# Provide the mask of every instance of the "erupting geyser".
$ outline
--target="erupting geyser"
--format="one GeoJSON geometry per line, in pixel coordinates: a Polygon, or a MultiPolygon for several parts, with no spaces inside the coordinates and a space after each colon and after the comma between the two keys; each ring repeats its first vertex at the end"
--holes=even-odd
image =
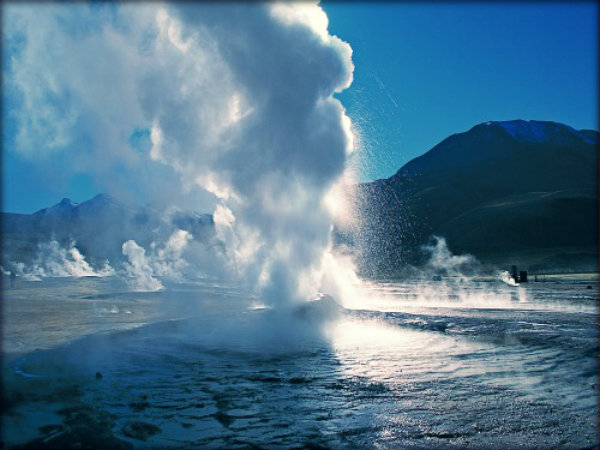
{"type": "MultiPolygon", "coordinates": [[[[24,97],[23,107],[15,115],[20,132],[15,141],[21,152],[27,153],[40,146],[44,152],[86,155],[65,165],[73,170],[94,170],[100,180],[110,167],[123,166],[130,176],[127,182],[111,179],[112,190],[132,190],[149,192],[177,204],[177,198],[201,190],[213,193],[215,228],[225,247],[224,270],[234,274],[249,294],[277,308],[315,297],[320,290],[332,226],[331,202],[325,199],[345,170],[347,158],[353,148],[350,120],[334,94],[348,87],[352,81],[351,46],[328,33],[328,17],[316,3],[182,4],[122,4],[97,8],[83,4],[43,5],[44,13],[39,20],[30,9],[12,6],[11,17],[30,37],[12,63],[15,86],[24,97]],[[130,143],[132,136],[148,136],[146,145],[130,143]],[[64,29],[64,23],[87,25],[64,29]]],[[[136,250],[132,242],[123,251],[136,250]]]]}
{"type": "Polygon", "coordinates": [[[344,171],[346,158],[353,148],[349,122],[340,103],[332,95],[350,85],[352,77],[351,49],[348,44],[328,34],[326,14],[315,4],[269,4],[265,5],[231,5],[227,8],[183,6],[168,19],[165,12],[162,16],[170,30],[180,30],[181,51],[197,64],[198,78],[187,74],[183,82],[193,95],[181,98],[179,104],[160,109],[153,117],[151,154],[180,171],[183,175],[214,194],[219,200],[214,218],[217,231],[225,242],[229,259],[245,286],[265,302],[274,306],[307,299],[316,294],[320,284],[322,258],[330,244],[331,213],[324,198],[344,171]],[[169,127],[175,115],[180,123],[193,117],[199,120],[184,129],[169,127]],[[205,101],[204,92],[218,85],[218,92],[210,102],[205,101]],[[203,56],[208,64],[199,64],[203,56]]]}

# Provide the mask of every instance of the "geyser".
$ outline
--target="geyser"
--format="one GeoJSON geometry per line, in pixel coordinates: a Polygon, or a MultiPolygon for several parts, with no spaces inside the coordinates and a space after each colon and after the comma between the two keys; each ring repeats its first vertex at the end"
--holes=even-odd
{"type": "MultiPolygon", "coordinates": [[[[344,172],[353,145],[350,120],[334,94],[348,87],[352,81],[351,46],[327,32],[328,18],[317,3],[152,4],[47,4],[37,11],[16,4],[7,6],[11,18],[6,34],[14,55],[7,69],[10,75],[7,90],[19,104],[13,117],[18,131],[14,144],[22,155],[54,158],[61,163],[57,171],[65,176],[84,171],[92,172],[109,193],[146,192],[148,197],[177,204],[183,196],[203,198],[210,192],[218,236],[223,240],[227,257],[222,270],[235,275],[249,295],[279,309],[318,295],[326,268],[332,220],[331,201],[325,200],[344,172]],[[145,145],[131,141],[131,136],[150,136],[145,145]],[[114,178],[115,167],[127,176],[114,178]]],[[[143,256],[131,241],[123,246],[127,256],[143,256]]]]}
{"type": "MultiPolygon", "coordinates": [[[[327,33],[327,16],[316,4],[293,4],[233,5],[182,5],[166,20],[171,28],[180,30],[187,58],[200,59],[209,47],[211,65],[218,68],[210,77],[219,77],[220,89],[211,104],[200,98],[182,98],[180,104],[163,107],[153,116],[152,151],[162,161],[169,164],[218,198],[215,220],[217,229],[224,241],[232,266],[248,290],[270,305],[277,306],[307,299],[316,294],[320,284],[322,256],[329,246],[332,215],[324,198],[344,171],[347,156],[352,149],[352,138],[343,107],[332,95],[349,85],[352,77],[351,49],[348,45],[327,33]],[[194,127],[172,127],[173,115],[200,118],[194,127]]],[[[197,79],[186,78],[184,83],[197,83],[197,79]]],[[[198,69],[206,76],[206,64],[198,69]]]]}

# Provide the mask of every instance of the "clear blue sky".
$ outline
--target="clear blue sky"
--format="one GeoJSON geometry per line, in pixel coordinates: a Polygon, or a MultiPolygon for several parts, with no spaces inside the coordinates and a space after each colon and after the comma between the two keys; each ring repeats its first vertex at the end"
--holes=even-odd
{"type": "Polygon", "coordinates": [[[425,152],[449,135],[467,130],[476,124],[490,120],[532,119],[562,122],[577,129],[598,127],[597,2],[576,3],[538,2],[467,2],[454,4],[443,2],[414,2],[350,3],[325,1],[321,4],[330,19],[330,31],[352,44],[355,69],[353,85],[340,96],[354,122],[363,132],[363,148],[360,160],[362,180],[389,177],[403,164],[425,152]]]}
{"type": "MultiPolygon", "coordinates": [[[[360,132],[362,146],[356,157],[361,181],[390,176],[411,159],[425,152],[450,134],[465,131],[478,123],[491,120],[532,119],[562,122],[574,127],[598,129],[597,3],[571,3],[469,2],[453,4],[441,2],[393,2],[373,3],[325,1],[321,5],[328,14],[330,31],[352,45],[355,69],[353,86],[339,96],[360,132]]],[[[64,196],[81,202],[106,189],[91,175],[84,172],[65,178],[49,164],[32,159],[24,159],[13,151],[14,127],[6,112],[15,104],[4,98],[3,169],[3,211],[29,213],[57,202],[64,196]]],[[[10,58],[10,48],[4,47],[3,62],[10,58]]]]}

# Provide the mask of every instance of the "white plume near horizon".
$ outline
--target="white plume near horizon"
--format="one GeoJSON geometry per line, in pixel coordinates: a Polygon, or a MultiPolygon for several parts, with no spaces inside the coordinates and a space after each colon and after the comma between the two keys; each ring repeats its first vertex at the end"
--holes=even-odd
{"type": "Polygon", "coordinates": [[[65,248],[57,240],[52,240],[38,244],[38,251],[33,261],[29,264],[11,261],[7,268],[0,267],[4,275],[10,275],[13,270],[18,277],[28,281],[40,281],[45,278],[53,278],[72,277],[76,278],[117,276],[125,280],[133,291],[156,291],[164,288],[161,280],[180,282],[193,279],[192,272],[195,277],[203,275],[182,256],[192,239],[192,235],[184,230],[175,230],[163,243],[152,241],[148,251],[133,240],[128,240],[122,244],[122,253],[127,259],[118,270],[108,260],[98,267],[92,266],[76,246],[76,241],[71,240],[65,248]],[[189,268],[191,273],[185,272],[189,268]]]}
{"type": "Polygon", "coordinates": [[[519,286],[519,285],[511,275],[508,271],[504,270],[500,271],[498,271],[497,276],[499,280],[511,286],[519,286]]]}
{"type": "Polygon", "coordinates": [[[163,284],[154,276],[154,270],[147,257],[145,249],[137,244],[134,240],[127,240],[122,247],[123,254],[127,257],[129,262],[123,264],[127,281],[134,291],[157,291],[164,288],[163,284]]]}
{"type": "Polygon", "coordinates": [[[450,250],[444,237],[434,235],[431,238],[431,243],[422,247],[423,252],[428,256],[428,260],[424,266],[424,270],[433,272],[442,275],[456,276],[465,275],[481,265],[474,256],[470,254],[455,255],[450,250]]]}
{"type": "Polygon", "coordinates": [[[161,280],[180,282],[185,280],[185,271],[191,264],[183,258],[182,254],[192,239],[192,235],[184,230],[175,230],[162,246],[153,241],[150,245],[149,252],[133,240],[128,240],[122,244],[122,254],[127,257],[128,261],[123,263],[124,275],[126,281],[134,291],[155,291],[165,289],[161,280]]]}
{"type": "Polygon", "coordinates": [[[115,275],[115,271],[107,260],[100,268],[94,268],[80,252],[76,246],[76,242],[72,240],[66,247],[62,247],[56,240],[49,240],[51,241],[38,244],[38,252],[34,260],[29,266],[22,262],[11,262],[11,270],[14,270],[17,276],[29,281],[39,281],[44,278],[53,277],[102,277],[115,275]]]}

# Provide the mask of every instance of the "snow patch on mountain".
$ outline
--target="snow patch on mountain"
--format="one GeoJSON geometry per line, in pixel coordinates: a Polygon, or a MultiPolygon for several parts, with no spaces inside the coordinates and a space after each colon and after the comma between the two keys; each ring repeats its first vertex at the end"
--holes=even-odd
{"type": "Polygon", "coordinates": [[[578,131],[567,125],[548,121],[522,120],[513,120],[509,121],[500,121],[492,123],[505,130],[512,137],[522,142],[539,144],[551,142],[560,145],[568,144],[570,140],[575,140],[580,139],[592,144],[595,142],[590,134],[578,131]]]}
{"type": "Polygon", "coordinates": [[[39,215],[51,216],[71,214],[79,204],[67,198],[63,198],[59,203],[50,207],[42,209],[34,213],[34,215],[39,215]]]}

